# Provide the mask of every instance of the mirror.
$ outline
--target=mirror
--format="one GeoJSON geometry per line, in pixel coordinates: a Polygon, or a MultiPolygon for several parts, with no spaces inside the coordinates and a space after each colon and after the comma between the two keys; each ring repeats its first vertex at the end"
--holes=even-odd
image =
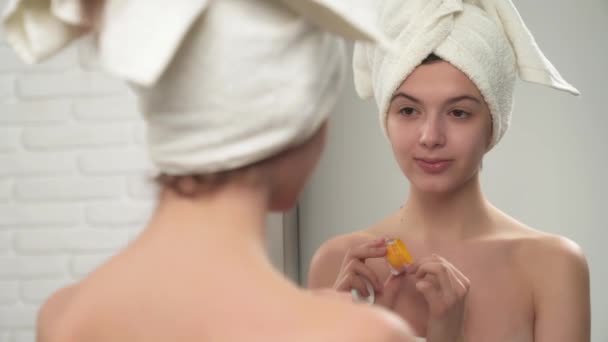
{"type": "MultiPolygon", "coordinates": [[[[605,221],[608,159],[606,131],[608,124],[604,99],[608,89],[605,84],[608,68],[605,58],[608,48],[603,32],[608,32],[608,9],[599,1],[589,1],[582,6],[566,1],[544,1],[544,6],[538,2],[514,1],[540,46],[567,79],[581,91],[582,96],[578,98],[537,85],[517,81],[512,125],[501,142],[486,155],[481,173],[482,188],[487,198],[498,208],[527,225],[543,231],[568,237],[581,246],[587,258],[591,275],[592,321],[592,341],[608,339],[608,331],[600,322],[608,313],[608,298],[601,289],[608,287],[608,275],[602,262],[608,255],[602,243],[608,239],[605,221]],[[547,7],[553,13],[569,13],[567,26],[559,15],[547,15],[547,7]]],[[[352,84],[348,83],[337,109],[331,118],[328,141],[322,160],[301,197],[298,208],[300,252],[300,282],[305,287],[311,259],[319,246],[332,237],[361,230],[379,221],[400,207],[408,195],[409,185],[394,159],[389,143],[384,137],[379,126],[375,103],[362,101],[357,96],[352,84]]]]}

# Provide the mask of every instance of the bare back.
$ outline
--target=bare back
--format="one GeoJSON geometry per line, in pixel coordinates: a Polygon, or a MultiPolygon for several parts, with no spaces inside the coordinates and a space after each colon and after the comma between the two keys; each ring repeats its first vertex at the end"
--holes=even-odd
{"type": "Polygon", "coordinates": [[[411,335],[406,325],[395,315],[385,310],[358,305],[335,295],[317,295],[299,289],[274,271],[266,272],[252,267],[242,272],[234,272],[235,268],[230,268],[228,262],[220,263],[207,262],[193,263],[192,260],[212,260],[223,256],[189,251],[185,248],[173,248],[164,240],[165,250],[155,248],[155,241],[135,243],[75,286],[59,291],[44,305],[39,318],[39,342],[122,341],[136,342],[175,341],[341,341],[408,341],[411,335]]]}

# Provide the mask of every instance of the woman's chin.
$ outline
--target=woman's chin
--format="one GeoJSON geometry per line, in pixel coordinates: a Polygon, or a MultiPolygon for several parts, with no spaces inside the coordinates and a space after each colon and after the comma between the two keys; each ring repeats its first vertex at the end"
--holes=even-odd
{"type": "Polygon", "coordinates": [[[431,180],[417,180],[411,183],[411,187],[415,189],[418,192],[422,194],[430,194],[439,195],[448,193],[452,192],[455,188],[454,184],[451,184],[444,179],[433,179],[431,180]]]}

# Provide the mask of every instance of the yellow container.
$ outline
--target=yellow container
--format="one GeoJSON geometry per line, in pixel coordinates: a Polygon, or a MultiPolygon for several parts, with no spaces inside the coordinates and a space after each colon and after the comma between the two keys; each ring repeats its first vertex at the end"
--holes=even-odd
{"type": "Polygon", "coordinates": [[[393,275],[397,275],[403,272],[406,266],[413,263],[413,259],[410,253],[401,239],[387,239],[386,244],[387,250],[386,255],[386,259],[389,266],[390,270],[393,275]]]}

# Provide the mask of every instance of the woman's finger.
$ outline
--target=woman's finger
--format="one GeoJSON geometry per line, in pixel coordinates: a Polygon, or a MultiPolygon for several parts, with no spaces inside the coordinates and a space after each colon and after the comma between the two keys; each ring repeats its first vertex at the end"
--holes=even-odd
{"type": "Polygon", "coordinates": [[[411,264],[407,266],[406,267],[406,273],[413,274],[415,274],[422,265],[430,262],[434,262],[436,260],[431,256],[425,256],[427,257],[422,257],[417,259],[411,264]]]}
{"type": "Polygon", "coordinates": [[[427,273],[424,278],[417,280],[417,282],[422,281],[426,282],[432,285],[435,290],[440,291],[441,291],[441,286],[439,280],[437,276],[433,274],[427,273]]]}
{"type": "Polygon", "coordinates": [[[439,280],[439,284],[441,288],[451,288],[451,283],[448,277],[448,266],[439,262],[430,262],[424,264],[420,266],[415,274],[416,278],[420,279],[424,278],[427,274],[431,274],[435,276],[439,280]]]}
{"type": "Polygon", "coordinates": [[[361,286],[361,282],[359,278],[360,277],[353,273],[343,273],[340,277],[335,283],[333,288],[338,291],[350,291],[354,287],[358,289],[366,288],[365,286],[361,286]]]}
{"type": "Polygon", "coordinates": [[[360,295],[364,297],[368,297],[370,294],[368,290],[364,280],[359,276],[352,274],[349,277],[351,286],[351,290],[355,289],[358,291],[360,295]]]}
{"type": "Polygon", "coordinates": [[[460,298],[464,297],[468,292],[468,285],[464,283],[468,280],[461,272],[452,265],[448,265],[448,271],[449,279],[451,280],[453,289],[456,296],[460,298]]]}
{"type": "Polygon", "coordinates": [[[434,316],[434,318],[439,318],[445,313],[446,307],[442,297],[443,297],[439,289],[432,283],[425,279],[416,282],[416,289],[422,294],[426,301],[429,306],[430,314],[434,316]]]}
{"type": "Polygon", "coordinates": [[[359,291],[363,295],[369,295],[369,291],[363,281],[359,277],[363,278],[371,284],[373,289],[380,292],[382,289],[382,284],[374,271],[364,262],[368,258],[382,257],[386,255],[386,243],[384,238],[380,238],[371,240],[353,248],[349,249],[343,259],[341,268],[338,276],[338,280],[334,283],[334,289],[343,290],[351,290],[351,287],[359,291]]]}
{"type": "Polygon", "coordinates": [[[361,276],[367,278],[372,284],[375,290],[381,291],[382,285],[379,280],[375,272],[367,265],[361,261],[357,259],[351,259],[348,263],[342,270],[342,274],[352,274],[361,276]]]}
{"type": "Polygon", "coordinates": [[[333,287],[334,290],[339,291],[348,291],[351,289],[352,285],[351,286],[352,281],[349,279],[348,275],[342,275],[335,283],[333,287]]]}
{"type": "Polygon", "coordinates": [[[462,296],[469,292],[470,284],[470,280],[459,270],[455,267],[453,267],[452,270],[455,278],[458,279],[460,285],[459,290],[459,294],[462,296]]]}
{"type": "Polygon", "coordinates": [[[391,274],[386,280],[383,285],[382,292],[376,296],[376,304],[378,304],[388,308],[393,309],[394,307],[395,300],[400,290],[404,274],[396,275],[391,274]]]}
{"type": "Polygon", "coordinates": [[[434,253],[432,256],[446,266],[446,270],[452,285],[454,292],[458,297],[462,297],[468,293],[469,285],[469,281],[467,277],[457,268],[453,264],[449,262],[444,258],[434,253]]]}
{"type": "Polygon", "coordinates": [[[375,290],[377,291],[381,291],[383,286],[375,272],[367,265],[359,261],[356,261],[351,264],[350,270],[355,274],[363,277],[367,279],[372,283],[375,290]]]}
{"type": "Polygon", "coordinates": [[[370,258],[375,258],[384,257],[386,254],[386,247],[382,241],[382,244],[376,243],[371,243],[365,244],[355,247],[351,249],[347,252],[347,258],[352,259],[364,260],[370,258]]]}

